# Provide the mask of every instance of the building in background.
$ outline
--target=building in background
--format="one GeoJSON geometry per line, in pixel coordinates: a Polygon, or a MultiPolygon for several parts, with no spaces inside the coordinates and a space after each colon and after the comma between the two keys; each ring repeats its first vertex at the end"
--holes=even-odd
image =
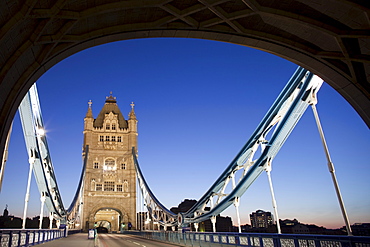
{"type": "Polygon", "coordinates": [[[273,225],[274,221],[273,222],[273,217],[271,213],[272,212],[268,212],[261,210],[257,210],[256,212],[252,212],[250,215],[250,220],[252,228],[268,228],[273,225]]]}
{"type": "MultiPolygon", "coordinates": [[[[227,216],[225,217],[218,215],[216,217],[216,231],[219,232],[232,232],[233,230],[232,218],[227,216]]],[[[177,214],[180,212],[186,212],[198,201],[191,199],[186,199],[177,206],[179,207],[173,207],[170,209],[173,213],[177,214]]],[[[201,232],[213,232],[213,226],[210,219],[207,220],[199,223],[199,227],[198,231],[201,232]]],[[[195,232],[195,228],[193,224],[191,224],[191,230],[195,232]]],[[[207,207],[206,206],[205,211],[209,211],[210,209],[211,208],[207,207]]]]}

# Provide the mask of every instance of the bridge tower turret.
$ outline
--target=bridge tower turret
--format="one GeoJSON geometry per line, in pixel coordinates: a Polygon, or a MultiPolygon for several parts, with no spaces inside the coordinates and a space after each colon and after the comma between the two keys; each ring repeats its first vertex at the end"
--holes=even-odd
{"type": "Polygon", "coordinates": [[[137,138],[138,134],[137,129],[137,125],[138,119],[137,121],[136,115],[134,111],[134,104],[132,101],[131,106],[131,110],[129,114],[128,124],[129,132],[129,136],[131,147],[137,147],[137,138]]]}
{"type": "Polygon", "coordinates": [[[132,226],[136,226],[136,173],[132,158],[132,146],[137,150],[137,121],[134,109],[134,103],[131,104],[131,109],[128,120],[125,119],[117,104],[116,98],[110,94],[96,119],[94,119],[90,100],[88,110],[84,120],[84,137],[83,150],[88,144],[89,150],[87,164],[84,181],[83,204],[83,211],[82,215],[84,224],[83,229],[86,231],[91,228],[98,227],[104,228],[109,231],[113,231],[127,230],[128,225],[132,226]]]}
{"type": "MultiPolygon", "coordinates": [[[[84,138],[84,143],[91,143],[91,137],[93,129],[93,124],[94,120],[92,110],[92,102],[91,99],[88,103],[89,107],[88,106],[88,110],[84,119],[84,132],[83,130],[84,138]],[[87,140],[88,139],[90,140],[87,140]]],[[[86,145],[84,145],[83,150],[85,146],[86,145]]]]}

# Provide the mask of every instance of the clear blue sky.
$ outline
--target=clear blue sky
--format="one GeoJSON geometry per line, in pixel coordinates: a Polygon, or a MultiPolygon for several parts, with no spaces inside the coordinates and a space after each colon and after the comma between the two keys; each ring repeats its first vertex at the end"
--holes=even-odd
{"type": "MultiPolygon", "coordinates": [[[[134,100],[139,132],[139,159],[144,175],[156,196],[167,207],[177,206],[184,198],[199,199],[228,165],[247,140],[295,70],[297,65],[278,57],[258,50],[231,44],[203,40],[185,39],[144,39],[117,42],[88,49],[65,59],[45,73],[37,83],[50,151],[65,206],[69,206],[75,192],[82,164],[83,119],[87,111],[88,101],[92,99],[94,118],[99,112],[111,90],[126,120],[130,109],[130,103],[134,100]]],[[[344,225],[325,157],[311,109],[309,108],[273,162],[272,178],[281,219],[297,219],[301,222],[332,228],[340,227],[344,225]]],[[[318,108],[342,193],[351,223],[370,222],[370,181],[368,177],[370,165],[369,156],[370,138],[369,129],[348,103],[328,85],[324,84],[320,90],[318,108]]],[[[0,196],[0,213],[7,203],[10,214],[22,216],[28,169],[28,161],[18,113],[15,118],[2,192],[0,196]]],[[[249,214],[259,209],[273,212],[266,174],[263,173],[242,197],[240,210],[242,224],[249,223],[249,214]]],[[[39,195],[34,182],[28,215],[32,217],[39,214],[39,195]]],[[[221,215],[235,216],[233,207],[221,215]]]]}

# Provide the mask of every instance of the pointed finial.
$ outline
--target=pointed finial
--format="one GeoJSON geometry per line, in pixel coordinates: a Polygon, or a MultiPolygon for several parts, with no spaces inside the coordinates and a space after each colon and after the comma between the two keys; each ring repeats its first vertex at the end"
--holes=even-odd
{"type": "Polygon", "coordinates": [[[134,102],[130,102],[132,103],[130,104],[132,108],[133,109],[135,105],[134,102]]]}
{"type": "Polygon", "coordinates": [[[92,101],[90,99],[88,103],[89,107],[90,109],[92,105],[92,101]]]}

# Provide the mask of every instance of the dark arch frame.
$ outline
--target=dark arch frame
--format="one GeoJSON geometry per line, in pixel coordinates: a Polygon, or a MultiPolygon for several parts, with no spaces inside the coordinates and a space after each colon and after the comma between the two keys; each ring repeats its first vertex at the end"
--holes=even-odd
{"type": "Polygon", "coordinates": [[[19,1],[9,0],[0,4],[0,100],[0,156],[4,158],[4,148],[13,117],[22,99],[32,84],[50,68],[65,58],[87,48],[115,41],[132,39],[162,37],[195,38],[227,42],[259,49],[279,56],[310,70],[321,77],[347,100],[359,114],[367,125],[370,126],[370,9],[370,3],[347,0],[329,0],[319,4],[313,0],[302,1],[298,0],[289,1],[289,4],[283,4],[279,1],[257,0],[227,0],[213,1],[203,0],[161,1],[114,1],[95,3],[64,0],[57,1],[51,0],[40,1],[34,0],[19,1]]]}

